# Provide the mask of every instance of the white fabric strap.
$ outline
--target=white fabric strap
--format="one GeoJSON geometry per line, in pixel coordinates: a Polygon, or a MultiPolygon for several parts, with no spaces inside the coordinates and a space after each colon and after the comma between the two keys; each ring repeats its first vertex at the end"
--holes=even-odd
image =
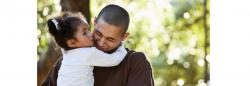
{"type": "Polygon", "coordinates": [[[52,19],[52,21],[55,25],[57,30],[59,30],[58,23],[56,19],[52,19]]]}

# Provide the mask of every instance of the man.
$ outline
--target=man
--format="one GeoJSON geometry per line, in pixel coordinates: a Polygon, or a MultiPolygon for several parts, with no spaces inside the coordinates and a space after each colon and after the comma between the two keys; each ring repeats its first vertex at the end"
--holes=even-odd
{"type": "MultiPolygon", "coordinates": [[[[136,52],[132,50],[128,49],[127,48],[128,53],[121,63],[119,65],[112,67],[95,67],[94,70],[94,86],[154,86],[154,82],[153,78],[151,65],[147,59],[145,54],[141,52],[136,52]]],[[[103,51],[107,53],[111,53],[115,51],[123,41],[127,38],[129,34],[127,31],[129,25],[129,21],[130,21],[128,12],[123,8],[119,6],[115,5],[107,5],[107,6],[103,8],[96,19],[94,23],[94,30],[93,34],[94,42],[96,48],[103,51]]],[[[53,68],[49,73],[49,74],[43,83],[42,85],[46,85],[44,83],[49,83],[53,85],[56,85],[57,73],[60,67],[60,60],[61,62],[60,58],[55,64],[53,68]]]]}
{"type": "MultiPolygon", "coordinates": [[[[153,78],[152,75],[152,70],[150,64],[147,59],[145,55],[141,52],[135,52],[130,55],[125,57],[123,61],[117,66],[104,68],[105,67],[95,67],[94,70],[94,78],[95,86],[153,86],[154,84],[153,78]]],[[[109,5],[105,7],[104,7],[99,14],[95,22],[95,27],[93,35],[94,38],[94,42],[97,48],[105,52],[110,53],[111,53],[116,50],[116,49],[119,45],[123,41],[128,37],[129,33],[127,33],[127,31],[129,24],[129,15],[127,11],[121,7],[116,5],[109,5]]],[[[128,49],[128,52],[132,52],[132,51],[128,49]]]]}

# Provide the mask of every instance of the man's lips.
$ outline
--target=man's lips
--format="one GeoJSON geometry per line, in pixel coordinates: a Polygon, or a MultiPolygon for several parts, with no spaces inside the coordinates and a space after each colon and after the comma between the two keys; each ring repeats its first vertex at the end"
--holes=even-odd
{"type": "Polygon", "coordinates": [[[99,47],[99,49],[104,50],[107,48],[99,47]]]}
{"type": "Polygon", "coordinates": [[[105,50],[105,48],[103,47],[99,47],[101,46],[96,45],[97,48],[101,50],[105,50]]]}

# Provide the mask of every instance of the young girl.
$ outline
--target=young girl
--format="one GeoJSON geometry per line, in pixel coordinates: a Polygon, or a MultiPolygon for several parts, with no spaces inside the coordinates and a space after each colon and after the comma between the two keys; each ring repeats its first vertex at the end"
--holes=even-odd
{"type": "Polygon", "coordinates": [[[93,47],[93,40],[91,36],[91,34],[88,23],[80,18],[71,16],[68,16],[64,17],[59,17],[53,18],[48,20],[49,33],[53,36],[58,45],[62,48],[63,58],[60,69],[58,73],[57,85],[60,86],[93,86],[94,82],[93,73],[93,66],[106,66],[106,67],[118,65],[123,59],[127,53],[127,52],[122,44],[114,53],[110,54],[105,53],[93,47]]]}

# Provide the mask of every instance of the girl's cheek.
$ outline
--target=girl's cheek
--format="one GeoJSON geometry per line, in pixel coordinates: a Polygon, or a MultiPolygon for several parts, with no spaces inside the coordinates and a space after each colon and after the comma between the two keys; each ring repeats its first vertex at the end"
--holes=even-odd
{"type": "Polygon", "coordinates": [[[94,33],[92,32],[90,32],[90,33],[92,37],[94,33]]]}

